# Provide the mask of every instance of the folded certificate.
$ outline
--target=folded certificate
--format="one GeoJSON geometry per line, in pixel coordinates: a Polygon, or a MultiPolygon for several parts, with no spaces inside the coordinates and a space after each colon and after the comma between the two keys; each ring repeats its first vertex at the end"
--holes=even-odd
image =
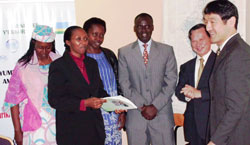
{"type": "Polygon", "coordinates": [[[108,102],[103,103],[102,108],[106,111],[122,110],[135,109],[138,107],[132,102],[128,99],[119,95],[120,96],[115,96],[103,98],[104,99],[108,100],[106,101],[108,102]]]}

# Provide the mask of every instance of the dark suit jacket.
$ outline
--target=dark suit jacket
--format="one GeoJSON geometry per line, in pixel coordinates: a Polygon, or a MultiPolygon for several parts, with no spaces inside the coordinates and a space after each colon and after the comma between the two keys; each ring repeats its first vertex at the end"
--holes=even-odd
{"type": "Polygon", "coordinates": [[[210,80],[211,103],[210,122],[211,136],[211,140],[217,145],[250,145],[250,46],[246,44],[239,34],[236,34],[226,43],[219,56],[217,56],[213,71],[210,80]]]}
{"type": "Polygon", "coordinates": [[[56,137],[58,145],[84,145],[82,144],[94,145],[93,141],[100,140],[104,145],[105,134],[103,120],[100,109],[93,109],[89,108],[85,111],[80,111],[80,100],[89,98],[93,96],[98,97],[104,97],[108,95],[103,89],[103,85],[101,80],[99,74],[97,63],[94,59],[86,56],[84,60],[88,77],[90,84],[88,84],[81,73],[76,64],[70,56],[68,51],[65,51],[63,56],[52,63],[49,70],[48,87],[48,99],[49,103],[52,107],[56,109],[56,137]]]}
{"type": "MultiPolygon", "coordinates": [[[[192,137],[194,137],[193,133],[195,128],[194,125],[194,122],[197,127],[197,131],[200,137],[204,139],[205,139],[207,130],[209,111],[210,100],[209,85],[209,80],[215,60],[216,56],[217,55],[213,52],[212,51],[207,61],[201,76],[199,83],[197,87],[198,90],[201,90],[202,96],[202,98],[196,99],[192,99],[191,101],[187,102],[187,105],[185,113],[184,128],[185,137],[186,141],[192,142],[192,137]]],[[[179,81],[175,91],[175,93],[179,100],[186,102],[184,94],[179,93],[181,90],[185,85],[186,84],[190,85],[194,87],[195,85],[195,66],[196,58],[195,58],[191,60],[182,65],[181,66],[179,76],[179,81]]]]}

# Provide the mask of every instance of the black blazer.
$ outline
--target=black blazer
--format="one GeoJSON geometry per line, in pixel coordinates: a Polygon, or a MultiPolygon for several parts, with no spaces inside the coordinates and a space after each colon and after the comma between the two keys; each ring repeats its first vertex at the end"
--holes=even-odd
{"type": "MultiPolygon", "coordinates": [[[[209,80],[212,69],[215,61],[216,56],[217,55],[213,52],[212,51],[207,61],[201,76],[199,83],[197,87],[198,90],[201,90],[202,96],[202,98],[196,99],[192,99],[191,101],[187,102],[187,105],[185,113],[184,128],[185,137],[186,141],[192,141],[192,135],[194,128],[194,124],[192,123],[195,123],[197,127],[197,131],[200,137],[204,139],[206,138],[207,127],[208,123],[210,99],[209,86],[209,80]]],[[[195,64],[196,58],[195,58],[191,60],[182,65],[181,66],[179,76],[179,81],[175,91],[175,93],[179,100],[186,102],[184,94],[179,93],[181,90],[185,85],[186,84],[190,85],[194,87],[195,85],[195,75],[195,64]]]]}
{"type": "Polygon", "coordinates": [[[80,100],[92,97],[104,97],[108,94],[104,91],[102,82],[100,78],[99,73],[97,62],[93,59],[86,56],[84,60],[85,65],[90,84],[87,83],[82,74],[78,68],[77,65],[70,56],[68,51],[65,51],[63,56],[55,61],[51,63],[49,71],[48,86],[48,101],[51,106],[56,109],[56,137],[58,145],[81,145],[86,144],[90,145],[95,144],[93,141],[98,140],[104,143],[105,138],[105,134],[103,120],[100,109],[93,109],[89,108],[85,111],[80,111],[80,100]]]}

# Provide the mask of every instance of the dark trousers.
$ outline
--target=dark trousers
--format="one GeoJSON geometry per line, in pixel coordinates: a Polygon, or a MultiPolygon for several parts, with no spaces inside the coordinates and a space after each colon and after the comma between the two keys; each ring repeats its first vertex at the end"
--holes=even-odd
{"type": "Polygon", "coordinates": [[[190,141],[187,141],[190,143],[187,145],[207,145],[206,140],[206,139],[201,138],[198,133],[197,130],[196,124],[194,123],[193,125],[194,129],[192,131],[192,136],[190,141]]]}

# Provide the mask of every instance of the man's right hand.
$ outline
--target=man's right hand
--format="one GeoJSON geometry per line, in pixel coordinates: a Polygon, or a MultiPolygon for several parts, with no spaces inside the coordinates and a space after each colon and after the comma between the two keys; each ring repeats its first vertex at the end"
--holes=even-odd
{"type": "Polygon", "coordinates": [[[20,131],[15,131],[15,135],[14,138],[16,142],[17,145],[23,145],[23,133],[20,129],[20,131]]]}
{"type": "Polygon", "coordinates": [[[181,94],[182,92],[185,96],[186,97],[192,99],[201,98],[202,96],[201,91],[191,86],[186,84],[185,87],[182,88],[180,92],[181,94]]]}

